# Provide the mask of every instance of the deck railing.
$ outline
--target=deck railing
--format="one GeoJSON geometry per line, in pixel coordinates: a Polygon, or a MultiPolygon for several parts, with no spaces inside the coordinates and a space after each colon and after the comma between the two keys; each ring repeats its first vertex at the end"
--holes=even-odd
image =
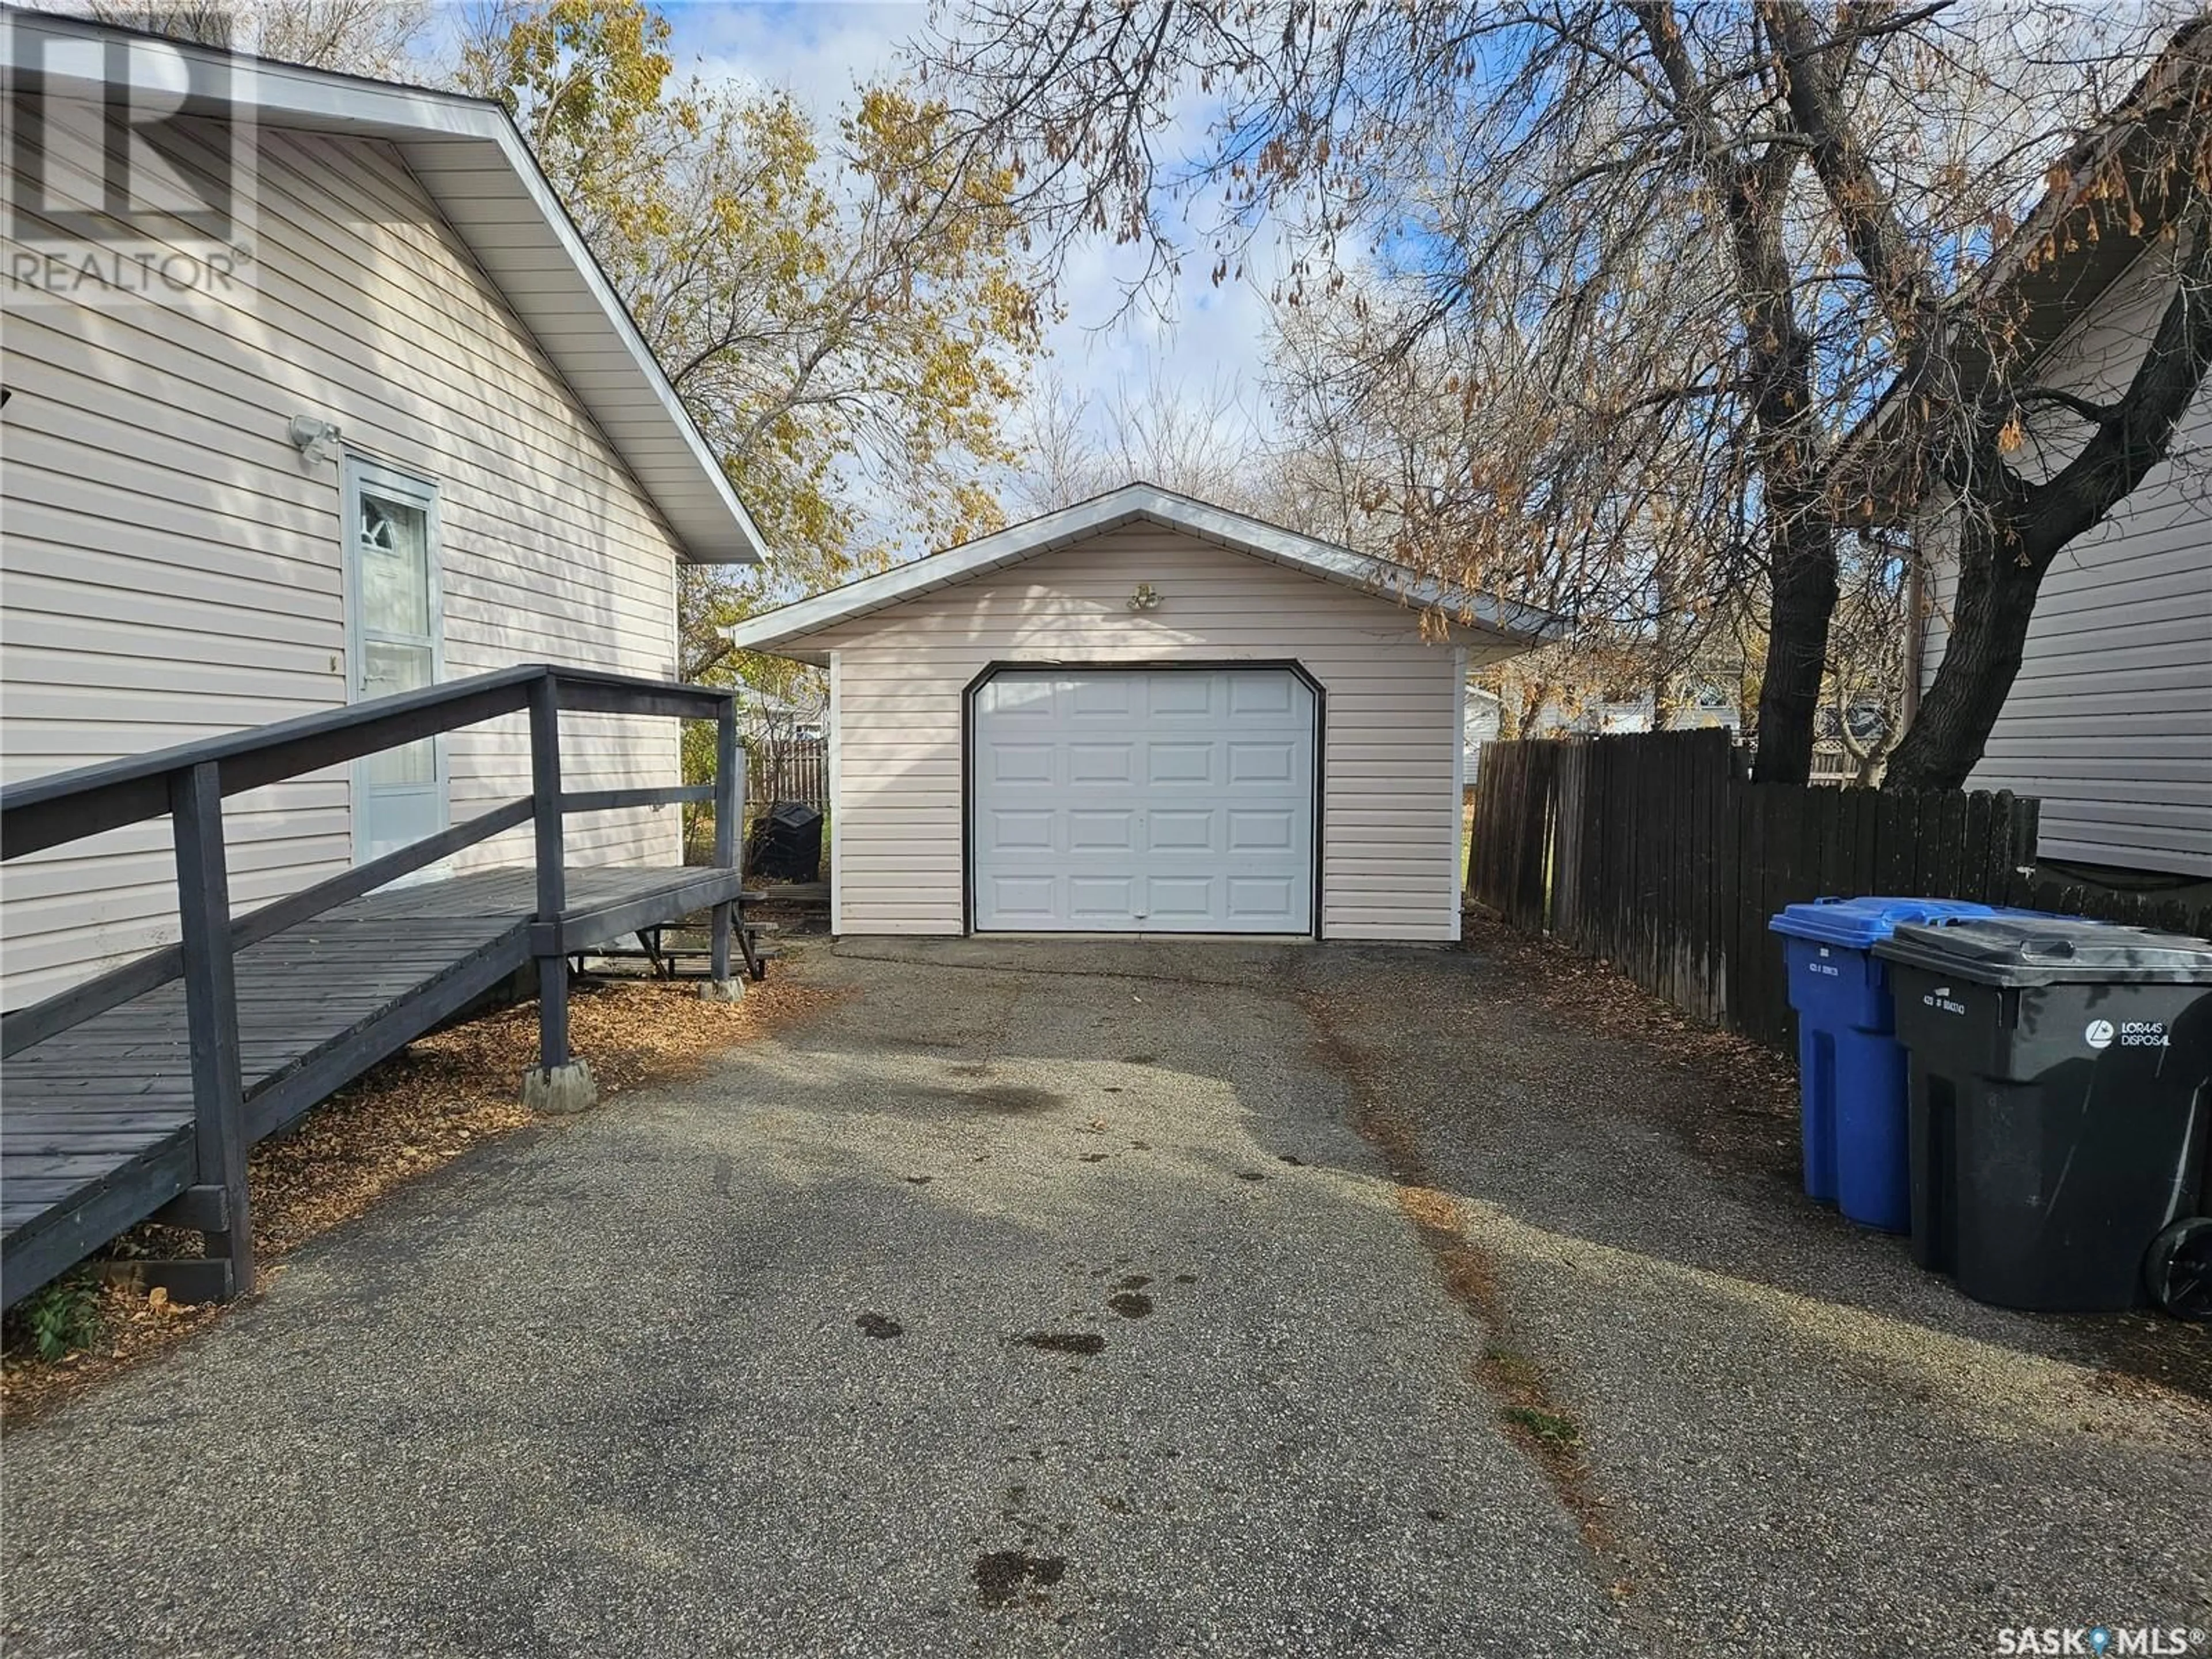
{"type": "MultiPolygon", "coordinates": [[[[716,865],[736,870],[744,782],[732,694],[712,688],[531,664],[0,787],[0,859],[11,860],[165,815],[173,821],[180,941],[0,1018],[0,1054],[13,1054],[180,977],[184,981],[196,1139],[196,1181],[161,1218],[207,1235],[207,1295],[223,1298],[252,1286],[254,1270],[244,1179],[248,1143],[233,959],[238,951],[523,823],[534,823],[536,902],[530,945],[539,977],[540,1065],[549,1073],[568,1064],[567,960],[561,927],[566,892],[562,824],[568,813],[704,801],[716,804],[716,865]],[[228,796],[524,710],[529,716],[532,793],[234,919],[231,915],[222,800],[228,796]],[[559,735],[564,712],[715,720],[717,768],[712,784],[574,792],[562,790],[559,735]]],[[[720,902],[713,908],[712,971],[718,981],[730,976],[733,904],[720,902]]]]}

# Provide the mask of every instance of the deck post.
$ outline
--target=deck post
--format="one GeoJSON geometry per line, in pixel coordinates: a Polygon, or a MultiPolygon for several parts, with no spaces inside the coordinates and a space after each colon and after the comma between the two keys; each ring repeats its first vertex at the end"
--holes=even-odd
{"type": "Polygon", "coordinates": [[[169,792],[179,884],[179,914],[195,1123],[196,1186],[219,1190],[205,1217],[225,1224],[204,1231],[206,1257],[222,1263],[211,1287],[223,1301],[252,1291],[255,1285],[254,1253],[246,1180],[246,1139],[219,762],[204,761],[170,775],[169,792]]]}
{"type": "Polygon", "coordinates": [[[572,1060],[569,1050],[568,965],[559,928],[565,907],[564,827],[562,804],[558,680],[549,672],[530,689],[530,717],[537,897],[535,932],[550,941],[537,951],[540,1048],[538,1066],[524,1076],[523,1098],[534,1110],[556,1114],[579,1112],[593,1103],[597,1093],[587,1066],[572,1060]]]}
{"type": "MultiPolygon", "coordinates": [[[[719,869],[732,870],[738,866],[744,805],[744,778],[735,717],[735,694],[716,713],[715,817],[714,861],[719,869]]],[[[711,984],[715,988],[706,994],[727,998],[730,994],[732,948],[735,902],[727,900],[712,908],[711,984]]]]}

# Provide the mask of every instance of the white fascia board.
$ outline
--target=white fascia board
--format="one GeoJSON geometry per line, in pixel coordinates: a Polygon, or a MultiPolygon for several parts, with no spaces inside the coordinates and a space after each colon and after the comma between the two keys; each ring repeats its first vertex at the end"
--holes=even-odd
{"type": "MultiPolygon", "coordinates": [[[[58,72],[21,57],[18,46],[27,34],[144,45],[148,51],[125,54],[134,71],[155,72],[155,52],[198,61],[225,94],[189,102],[186,112],[228,119],[241,111],[258,125],[392,142],[489,274],[512,250],[478,245],[465,202],[449,202],[439,189],[440,174],[459,161],[472,178],[503,174],[520,187],[535,213],[523,226],[501,221],[501,229],[536,232],[558,286],[501,290],[502,297],[567,379],[564,356],[618,345],[626,388],[644,393],[661,415],[658,436],[676,438],[688,463],[676,477],[667,462],[632,456],[619,435],[608,437],[670,525],[690,563],[767,563],[767,545],[693,420],[503,107],[490,100],[232,54],[83,20],[0,6],[0,78],[12,90],[18,77],[41,73],[48,88],[79,97],[96,97],[106,80],[58,72]],[[588,298],[588,308],[559,302],[568,298],[588,298]]],[[[634,423],[637,400],[595,398],[586,385],[570,386],[596,422],[600,402],[634,423]]]]}
{"type": "Polygon", "coordinates": [[[1559,635],[1565,623],[1553,614],[1449,588],[1406,568],[1139,483],[732,625],[723,634],[739,649],[775,650],[830,627],[1136,522],[1152,522],[1370,595],[1416,607],[1441,609],[1496,643],[1528,646],[1559,635]]]}

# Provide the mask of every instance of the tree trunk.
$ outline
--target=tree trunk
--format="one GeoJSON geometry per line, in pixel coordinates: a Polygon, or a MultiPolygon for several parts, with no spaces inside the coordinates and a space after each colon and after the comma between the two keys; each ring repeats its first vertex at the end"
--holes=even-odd
{"type": "MultiPolygon", "coordinates": [[[[2166,458],[2178,425],[2212,371],[2212,203],[2199,194],[2176,233],[2176,287],[2124,395],[2115,404],[2093,409],[2094,432],[2075,458],[2045,483],[2028,483],[2006,468],[1991,442],[1978,467],[1989,495],[1984,511],[1961,514],[1959,585],[1946,652],[1914,723],[1890,763],[1884,786],[1901,789],[1959,789],[1978,763],[2017,675],[2040,583],[2062,549],[2100,522],[2166,458]]],[[[2212,137],[2206,138],[2199,157],[2212,164],[2212,137]]],[[[2024,402],[2052,394],[2029,389],[2024,402]]]]}
{"type": "Polygon", "coordinates": [[[1771,623],[1760,693],[1755,771],[1758,781],[1802,784],[1808,780],[1825,669],[1828,631],[1837,599],[1838,583],[1832,539],[1825,523],[1808,514],[1776,526],[1771,623]]]}
{"type": "Polygon", "coordinates": [[[1768,528],[1771,612],[1759,703],[1756,775],[1761,781],[1806,782],[1838,581],[1833,533],[1820,498],[1818,434],[1813,395],[1814,344],[1796,313],[1796,276],[1785,235],[1789,184],[1800,162],[1801,149],[1793,143],[1771,143],[1749,158],[1726,137],[1714,113],[1716,87],[1702,78],[1670,0],[1641,0],[1632,8],[1676,100],[1676,113],[1691,153],[1723,204],[1741,320],[1746,379],[1752,385],[1759,506],[1768,528]]]}
{"type": "Polygon", "coordinates": [[[1760,782],[1807,782],[1838,585],[1834,533],[1817,486],[1818,456],[1812,374],[1814,345],[1796,315],[1781,219],[1790,157],[1785,150],[1758,165],[1735,170],[1729,189],[1729,215],[1745,327],[1744,356],[1753,385],[1762,514],[1768,529],[1771,605],[1758,723],[1755,776],[1760,782]]]}
{"type": "Polygon", "coordinates": [[[1960,549],[1961,577],[1946,651],[1935,682],[1921,702],[1917,717],[1888,761],[1883,787],[1894,790],[1960,790],[1979,761],[2022,661],[2026,635],[2033,617],[2041,572],[2036,562],[2022,562],[2015,543],[2003,542],[2003,529],[1984,520],[1965,527],[1960,549]]]}

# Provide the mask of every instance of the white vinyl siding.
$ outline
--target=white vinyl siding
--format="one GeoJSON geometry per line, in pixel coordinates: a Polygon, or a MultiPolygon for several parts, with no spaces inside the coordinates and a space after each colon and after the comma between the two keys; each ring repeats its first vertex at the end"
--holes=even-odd
{"type": "Polygon", "coordinates": [[[1322,929],[1324,938],[1445,941],[1457,936],[1455,860],[1459,827],[1455,752],[1462,659],[1449,645],[1424,645],[1414,611],[1173,531],[1139,525],[1119,529],[808,636],[805,649],[831,651],[837,780],[832,825],[838,927],[848,933],[958,933],[963,927],[962,752],[965,688],[992,662],[1298,661],[1325,693],[1322,929]],[[1162,593],[1158,610],[1132,613],[1126,601],[1140,581],[1162,593]]]}
{"type": "MultiPolygon", "coordinates": [[[[2212,877],[2212,393],[2201,392],[2179,431],[2170,454],[2106,520],[2063,550],[2041,585],[2019,674],[1968,787],[2006,790],[2041,799],[2039,854],[2047,858],[2212,877]]],[[[2092,398],[2113,397],[2126,387],[2171,291],[2171,252],[2158,252],[2140,262],[2053,350],[2038,373],[2040,382],[2092,398]]],[[[1940,554],[1935,561],[1923,683],[1930,684],[1942,654],[1956,578],[1955,563],[1940,554]]],[[[2042,423],[2053,440],[2046,467],[2068,459],[2082,428],[2056,415],[2042,423]]]]}
{"type": "MultiPolygon", "coordinates": [[[[0,747],[11,781],[341,705],[346,701],[337,465],[303,460],[285,435],[295,414],[335,421],[349,450],[435,482],[442,519],[445,674],[449,679],[538,659],[665,678],[674,662],[675,543],[652,506],[392,149],[380,143],[264,130],[259,135],[256,283],[228,304],[103,309],[10,299],[3,346],[9,401],[0,416],[0,747]]],[[[175,935],[167,824],[156,821],[7,866],[5,1003],[16,1007],[175,935]]],[[[351,832],[343,768],[232,799],[226,812],[234,904],[247,909],[347,867],[351,832]]],[[[569,717],[566,764],[571,788],[674,782],[677,738],[672,722],[569,717]]],[[[448,738],[454,822],[530,790],[526,726],[520,715],[448,738]]],[[[578,864],[678,859],[678,809],[594,815],[571,824],[568,855],[578,864]]],[[[528,860],[527,829],[462,854],[458,867],[528,860]]]]}

